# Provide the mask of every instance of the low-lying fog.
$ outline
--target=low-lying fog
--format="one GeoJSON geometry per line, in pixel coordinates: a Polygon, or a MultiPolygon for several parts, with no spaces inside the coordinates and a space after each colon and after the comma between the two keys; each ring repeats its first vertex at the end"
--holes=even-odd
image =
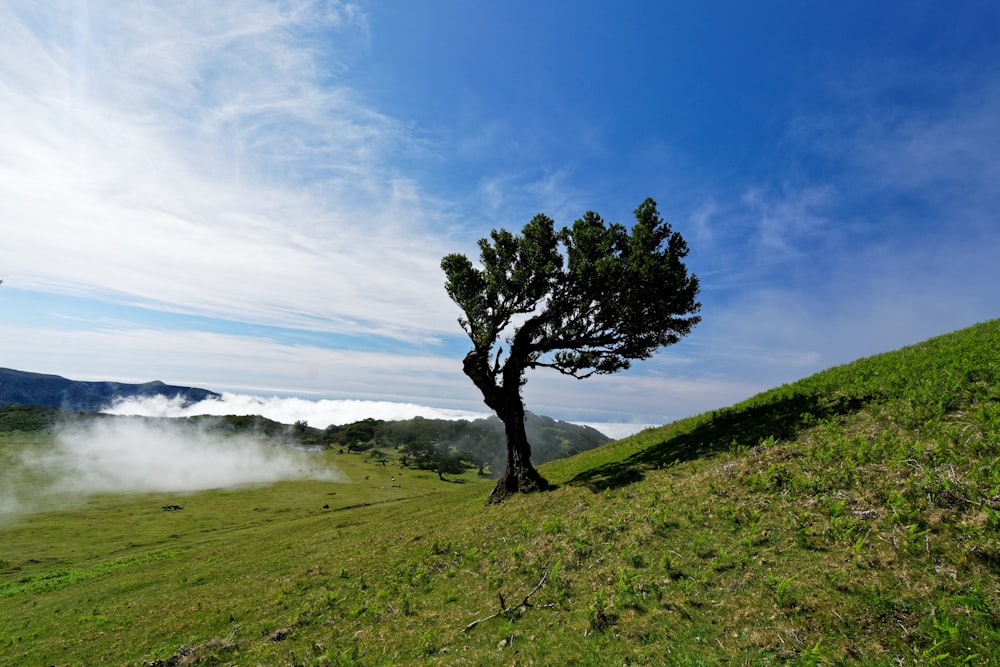
{"type": "Polygon", "coordinates": [[[325,428],[332,424],[343,425],[369,418],[391,421],[408,419],[419,416],[429,419],[477,419],[487,417],[488,413],[432,408],[409,403],[357,400],[309,400],[293,397],[264,397],[252,395],[224,393],[221,398],[205,400],[185,406],[182,399],[159,396],[122,399],[102,411],[109,414],[160,417],[185,417],[203,415],[258,415],[287,425],[301,420],[316,428],[325,428]]]}
{"type": "MultiPolygon", "coordinates": [[[[108,414],[159,417],[185,417],[203,415],[259,415],[272,420],[287,424],[303,421],[316,428],[325,428],[332,424],[343,425],[369,418],[389,421],[410,419],[419,416],[428,419],[460,419],[473,420],[489,417],[492,413],[485,410],[480,412],[434,408],[411,403],[357,400],[309,400],[293,397],[263,397],[252,395],[224,393],[220,399],[209,399],[185,406],[182,399],[173,399],[161,396],[120,400],[104,410],[108,414]]],[[[614,439],[623,438],[650,426],[652,424],[576,422],[594,428],[614,439]]]]}
{"type": "Polygon", "coordinates": [[[292,479],[315,479],[331,481],[345,481],[341,474],[327,464],[322,454],[280,446],[250,435],[224,435],[190,423],[118,418],[66,424],[58,429],[51,445],[33,444],[12,448],[6,454],[7,464],[0,474],[0,514],[29,512],[44,506],[63,503],[76,497],[102,493],[185,492],[268,483],[292,479]]]}
{"type": "MultiPolygon", "coordinates": [[[[341,480],[339,472],[326,466],[321,454],[277,446],[266,440],[248,435],[223,435],[190,423],[123,418],[64,424],[57,432],[51,446],[10,447],[0,456],[0,515],[12,515],[64,504],[82,496],[100,493],[187,492],[296,479],[341,480]]],[[[259,415],[288,425],[301,420],[316,428],[350,423],[364,419],[400,420],[421,416],[428,419],[477,419],[487,417],[488,413],[432,408],[409,403],[351,400],[309,400],[291,397],[263,397],[228,393],[220,399],[209,399],[185,407],[182,400],[159,397],[121,400],[103,411],[112,415],[144,417],[185,417],[201,415],[259,415]]],[[[613,438],[624,437],[648,425],[640,424],[587,423],[613,438]]]]}

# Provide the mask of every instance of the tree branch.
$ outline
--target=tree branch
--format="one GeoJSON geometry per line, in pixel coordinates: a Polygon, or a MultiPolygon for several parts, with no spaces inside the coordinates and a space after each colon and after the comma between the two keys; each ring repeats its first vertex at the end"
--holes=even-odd
{"type": "Polygon", "coordinates": [[[597,373],[596,369],[583,373],[575,369],[567,368],[563,365],[552,363],[539,362],[535,361],[532,366],[553,369],[562,374],[568,376],[578,379],[586,379],[597,373]]]}
{"type": "MultiPolygon", "coordinates": [[[[549,576],[549,571],[546,571],[534,589],[525,596],[518,604],[511,608],[506,607],[503,595],[499,593],[500,606],[500,610],[492,615],[470,622],[461,632],[468,632],[481,623],[487,621],[516,612],[521,613],[528,608],[537,606],[531,604],[529,600],[545,583],[549,576]]],[[[554,603],[538,606],[542,607],[550,607],[555,606],[554,603]]]]}

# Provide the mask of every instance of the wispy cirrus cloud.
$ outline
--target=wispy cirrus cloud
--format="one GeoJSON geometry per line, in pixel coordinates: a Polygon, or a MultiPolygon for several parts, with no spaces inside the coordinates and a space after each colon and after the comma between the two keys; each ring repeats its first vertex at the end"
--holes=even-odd
{"type": "Polygon", "coordinates": [[[704,319],[686,350],[698,367],[765,387],[793,380],[830,366],[911,343],[999,315],[994,287],[1000,280],[1000,229],[995,222],[1000,193],[995,186],[1000,169],[1000,89],[988,71],[953,70],[895,63],[853,71],[826,72],[812,94],[817,104],[804,103],[788,121],[781,154],[782,170],[708,194],[691,212],[692,261],[703,280],[704,319]]]}
{"type": "Polygon", "coordinates": [[[432,340],[452,327],[453,311],[439,286],[438,258],[446,252],[444,240],[427,226],[433,209],[414,182],[393,168],[390,156],[424,150],[400,123],[367,106],[347,82],[337,82],[350,51],[317,36],[324,30],[349,43],[364,40],[364,16],[350,4],[241,2],[232,4],[162,3],[106,7],[99,3],[78,3],[67,7],[18,2],[1,9],[0,72],[6,85],[0,91],[0,208],[5,222],[3,257],[7,283],[16,288],[88,295],[152,308],[302,329],[364,333],[409,340],[432,340]]]}
{"type": "Polygon", "coordinates": [[[754,251],[764,254],[783,256],[803,254],[803,240],[820,235],[831,222],[820,212],[828,205],[832,197],[831,187],[809,186],[798,189],[792,189],[785,186],[779,194],[768,193],[756,186],[744,192],[742,202],[756,219],[756,228],[751,239],[754,251]]]}
{"type": "MultiPolygon", "coordinates": [[[[817,93],[821,106],[805,110],[789,123],[788,140],[803,153],[843,168],[829,173],[850,188],[845,192],[869,202],[875,212],[881,213],[888,203],[898,204],[902,196],[928,207],[927,213],[935,217],[947,213],[949,219],[967,214],[970,206],[980,207],[986,202],[995,203],[1000,196],[995,186],[1000,170],[1000,119],[1000,86],[996,82],[997,66],[935,65],[894,60],[832,79],[817,93]]],[[[914,209],[903,207],[902,211],[910,215],[914,209]]],[[[922,220],[910,220],[911,227],[922,220]]]]}

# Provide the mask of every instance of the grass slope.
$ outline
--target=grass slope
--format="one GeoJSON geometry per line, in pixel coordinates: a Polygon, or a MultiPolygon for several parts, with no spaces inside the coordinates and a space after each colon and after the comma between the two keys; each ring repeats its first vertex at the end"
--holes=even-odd
{"type": "MultiPolygon", "coordinates": [[[[837,367],[720,411],[677,422],[543,467],[557,491],[513,498],[501,507],[483,506],[489,483],[468,475],[449,485],[430,473],[415,473],[366,463],[361,455],[318,454],[344,470],[353,483],[287,482],[264,488],[221,490],[180,497],[99,497],[71,510],[42,512],[0,529],[0,665],[119,665],[648,664],[997,664],[1000,653],[1000,321],[992,321],[911,347],[837,367]],[[183,511],[162,512],[167,502],[184,506],[183,511]]],[[[37,445],[8,438],[5,449],[37,445]]]]}

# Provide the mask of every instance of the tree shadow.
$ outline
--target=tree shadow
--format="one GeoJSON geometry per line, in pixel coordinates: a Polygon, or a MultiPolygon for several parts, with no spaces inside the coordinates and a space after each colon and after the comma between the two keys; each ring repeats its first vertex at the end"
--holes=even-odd
{"type": "Polygon", "coordinates": [[[757,446],[762,441],[772,437],[776,440],[791,440],[803,431],[830,417],[849,414],[858,410],[868,403],[867,397],[830,397],[804,393],[778,396],[760,401],[753,399],[732,407],[706,414],[700,422],[697,418],[690,420],[693,424],[684,431],[684,421],[665,439],[622,460],[601,465],[575,475],[567,484],[585,485],[595,492],[626,486],[644,479],[646,470],[657,469],[722,452],[757,446]]]}

